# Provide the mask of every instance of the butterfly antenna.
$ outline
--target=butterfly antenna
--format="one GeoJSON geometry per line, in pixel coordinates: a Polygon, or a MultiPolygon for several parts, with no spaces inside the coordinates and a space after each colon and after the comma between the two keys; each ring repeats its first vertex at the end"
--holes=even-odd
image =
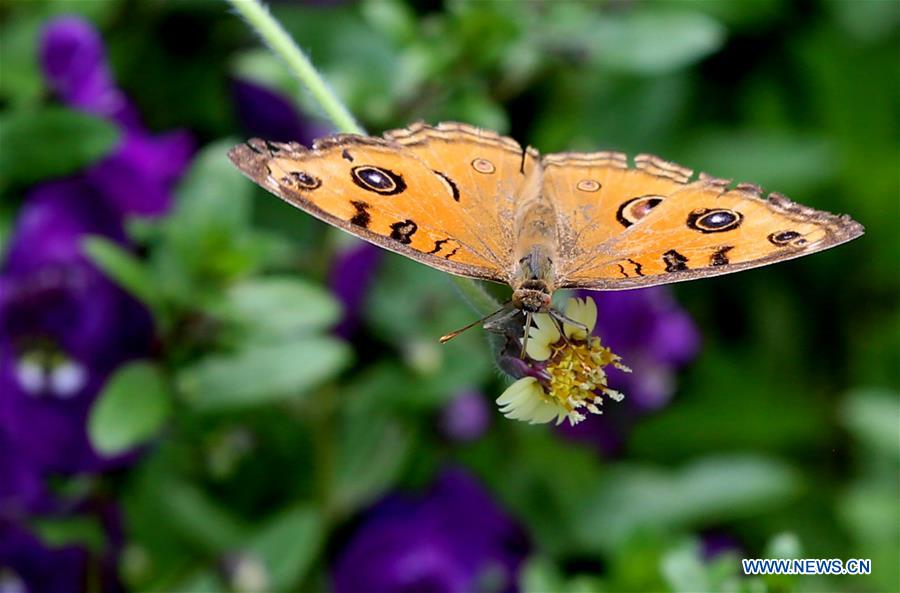
{"type": "Polygon", "coordinates": [[[525,317],[524,334],[520,356],[521,359],[524,359],[526,354],[527,345],[529,338],[530,332],[530,328],[532,323],[532,319],[533,313],[529,312],[525,312],[525,317]]]}
{"type": "Polygon", "coordinates": [[[501,308],[467,325],[461,328],[444,335],[439,338],[439,342],[443,344],[456,337],[462,333],[480,324],[483,324],[493,317],[508,309],[508,304],[504,304],[501,308]]]}

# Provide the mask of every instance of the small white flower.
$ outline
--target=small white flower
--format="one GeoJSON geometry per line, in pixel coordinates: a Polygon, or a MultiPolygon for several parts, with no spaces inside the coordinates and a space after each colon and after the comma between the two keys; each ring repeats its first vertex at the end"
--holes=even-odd
{"type": "Polygon", "coordinates": [[[566,416],[559,406],[548,401],[539,382],[534,377],[524,377],[511,384],[496,401],[500,406],[500,410],[507,418],[526,421],[532,424],[539,423],[546,423],[555,418],[558,424],[566,416]]]}
{"type": "Polygon", "coordinates": [[[508,418],[535,423],[546,423],[554,419],[560,424],[565,418],[573,425],[585,418],[584,411],[601,414],[602,393],[616,401],[621,401],[622,395],[608,387],[604,368],[610,364],[624,371],[629,371],[609,349],[602,346],[599,338],[591,335],[597,319],[597,310],[594,299],[572,299],[568,301],[565,312],[567,317],[586,326],[589,331],[564,323],[565,340],[548,314],[534,315],[534,324],[529,330],[526,352],[536,376],[523,377],[508,387],[497,400],[501,412],[508,418]]]}

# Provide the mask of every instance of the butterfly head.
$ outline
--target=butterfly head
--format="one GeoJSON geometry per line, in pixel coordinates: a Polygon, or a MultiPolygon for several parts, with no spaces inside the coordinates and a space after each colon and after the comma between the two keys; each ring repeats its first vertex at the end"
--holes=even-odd
{"type": "Polygon", "coordinates": [[[537,313],[545,313],[551,310],[552,305],[551,290],[543,280],[527,280],[519,287],[514,290],[512,296],[512,304],[515,308],[526,312],[537,313]]]}

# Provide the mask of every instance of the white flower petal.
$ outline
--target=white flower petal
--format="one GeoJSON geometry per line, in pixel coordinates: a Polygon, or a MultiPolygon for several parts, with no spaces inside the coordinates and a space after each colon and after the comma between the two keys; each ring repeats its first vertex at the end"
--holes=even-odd
{"type": "MultiPolygon", "coordinates": [[[[597,310],[596,303],[593,298],[586,298],[582,299],[572,298],[568,300],[565,312],[566,316],[573,320],[581,323],[587,327],[592,332],[596,324],[597,316],[597,310]]],[[[568,324],[564,324],[564,330],[567,337],[579,339],[584,339],[588,336],[582,329],[568,324]]]]}
{"type": "Polygon", "coordinates": [[[44,390],[46,386],[47,380],[43,367],[39,364],[24,356],[15,367],[14,371],[20,387],[30,394],[36,394],[44,390]]]}
{"type": "Polygon", "coordinates": [[[530,385],[538,381],[532,377],[526,377],[518,380],[511,384],[495,401],[502,406],[512,402],[516,400],[528,389],[530,385]]]}
{"type": "Polygon", "coordinates": [[[50,383],[52,392],[60,399],[69,399],[78,393],[86,383],[88,378],[87,372],[83,366],[78,364],[68,359],[67,361],[57,366],[50,374],[50,383]]]}
{"type": "Polygon", "coordinates": [[[500,410],[507,418],[534,423],[545,423],[555,418],[560,412],[560,407],[545,400],[543,390],[539,382],[535,378],[527,377],[514,382],[496,401],[501,405],[500,410]]]}
{"type": "Polygon", "coordinates": [[[537,361],[542,361],[546,360],[550,357],[551,353],[550,345],[556,343],[560,338],[559,332],[550,318],[548,314],[535,314],[533,318],[533,323],[529,333],[529,339],[526,348],[526,352],[531,359],[537,361]]]}
{"type": "Polygon", "coordinates": [[[518,419],[527,419],[540,402],[541,400],[539,387],[538,386],[534,392],[529,391],[527,397],[523,397],[515,406],[508,406],[507,417],[518,419]]]}
{"type": "Polygon", "coordinates": [[[553,404],[546,402],[541,402],[541,405],[535,409],[531,415],[530,424],[547,423],[554,419],[560,412],[561,408],[553,404]]]}

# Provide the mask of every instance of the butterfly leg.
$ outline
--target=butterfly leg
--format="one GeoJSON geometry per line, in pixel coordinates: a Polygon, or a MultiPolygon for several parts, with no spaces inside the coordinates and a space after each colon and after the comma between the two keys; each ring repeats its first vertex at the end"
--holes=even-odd
{"type": "Polygon", "coordinates": [[[561,319],[554,315],[555,311],[551,311],[551,318],[561,337],[565,344],[570,347],[576,356],[586,368],[590,368],[592,366],[590,361],[585,359],[578,349],[573,347],[573,344],[565,332],[562,319],[566,319],[565,323],[568,323],[572,325],[578,325],[586,330],[588,329],[584,325],[567,318],[563,315],[560,315],[561,319]]]}
{"type": "Polygon", "coordinates": [[[528,340],[529,339],[530,329],[532,322],[533,312],[525,312],[525,319],[524,334],[520,356],[521,360],[525,358],[528,340]]]}
{"type": "MultiPolygon", "coordinates": [[[[591,329],[585,325],[568,317],[561,312],[551,308],[549,312],[552,319],[556,322],[560,322],[571,325],[580,329],[587,334],[591,334],[591,329]]],[[[559,332],[564,333],[561,327],[559,332]]]]}
{"type": "Polygon", "coordinates": [[[484,323],[483,328],[487,331],[502,333],[502,326],[519,314],[519,309],[511,308],[506,311],[506,313],[494,319],[489,320],[484,323]]]}
{"type": "Polygon", "coordinates": [[[566,335],[564,330],[563,323],[555,316],[551,314],[550,318],[554,324],[560,335],[562,339],[568,346],[572,345],[570,339],[566,335]]]}

